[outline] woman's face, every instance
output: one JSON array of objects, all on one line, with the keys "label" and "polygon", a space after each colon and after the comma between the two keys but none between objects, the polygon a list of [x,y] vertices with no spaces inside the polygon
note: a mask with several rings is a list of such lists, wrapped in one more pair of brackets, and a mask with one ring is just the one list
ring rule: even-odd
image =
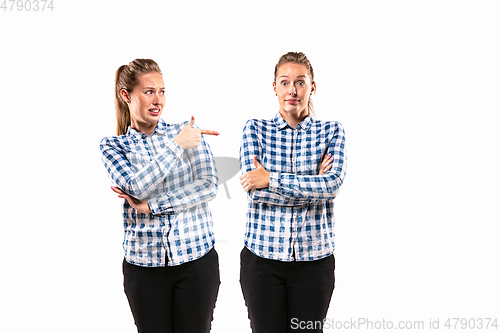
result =
[{"label": "woman's face", "polygon": [[156,72],[150,72],[139,77],[139,82],[128,96],[130,109],[131,123],[132,128],[148,135],[152,133],[162,113],[163,108],[165,104],[165,89],[163,79],[161,74]]},{"label": "woman's face", "polygon": [[278,97],[280,108],[280,113],[286,112],[284,113],[298,117],[305,117],[308,113],[308,102],[311,95],[315,88],[315,83],[311,82],[311,78],[305,65],[289,62],[279,66],[275,81],[273,84],[274,90]]}]

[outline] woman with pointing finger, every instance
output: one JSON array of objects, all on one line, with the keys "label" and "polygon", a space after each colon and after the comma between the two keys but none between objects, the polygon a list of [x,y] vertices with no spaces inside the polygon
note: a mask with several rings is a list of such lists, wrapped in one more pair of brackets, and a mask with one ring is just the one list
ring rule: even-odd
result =
[{"label": "woman with pointing finger", "polygon": [[125,257],[123,262],[124,288],[139,333],[170,332],[209,333],[220,282],[218,259],[214,246],[213,224],[208,202],[217,195],[217,176],[212,154],[202,135],[218,135],[216,131],[198,129],[194,124],[194,116],[188,123],[168,124],[160,117],[165,103],[165,89],[160,68],[152,59],[137,59],[117,69],[115,84],[115,98],[117,109],[117,136],[107,137],[102,140],[100,146],[103,162],[113,185],[112,189],[124,199],[122,207]]},{"label": "woman with pointing finger", "polygon": [[240,151],[242,175],[240,181],[248,196],[247,224],[245,238],[245,246],[241,254],[240,281],[253,333],[322,332],[322,324],[326,316],[334,287],[334,201],[345,176],[346,164],[344,145],[344,130],[339,122],[314,120],[311,97],[316,88],[312,66],[303,53],[289,52],[281,57],[276,65],[273,85],[279,104],[279,113],[271,120],[249,120],[244,127]]}]

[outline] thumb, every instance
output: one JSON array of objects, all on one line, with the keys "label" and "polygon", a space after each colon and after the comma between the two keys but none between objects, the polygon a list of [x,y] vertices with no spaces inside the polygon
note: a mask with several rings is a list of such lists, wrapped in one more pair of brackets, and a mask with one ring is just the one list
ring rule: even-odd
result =
[{"label": "thumb", "polygon": [[187,125],[187,126],[192,127],[193,127],[194,123],[195,123],[195,119],[194,116],[191,116],[191,119]]},{"label": "thumb", "polygon": [[258,156],[254,156],[253,163],[254,161],[254,165],[257,169],[258,168],[263,166],[258,162],[257,157]]}]

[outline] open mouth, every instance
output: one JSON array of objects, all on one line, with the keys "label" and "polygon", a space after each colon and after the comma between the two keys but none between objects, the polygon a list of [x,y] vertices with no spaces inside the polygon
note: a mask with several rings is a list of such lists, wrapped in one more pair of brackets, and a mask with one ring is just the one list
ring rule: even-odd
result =
[{"label": "open mouth", "polygon": [[159,115],[160,111],[160,109],[149,109],[150,114],[154,115],[155,116]]}]

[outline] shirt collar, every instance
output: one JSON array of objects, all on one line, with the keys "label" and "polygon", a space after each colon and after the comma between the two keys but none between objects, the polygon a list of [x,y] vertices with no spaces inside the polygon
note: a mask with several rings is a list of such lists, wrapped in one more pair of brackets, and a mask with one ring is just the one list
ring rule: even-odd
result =
[{"label": "shirt collar", "polygon": [[[128,130],[126,135],[130,137],[136,141],[137,142],[148,137],[147,135],[143,133],[136,130],[129,126]],[[166,135],[166,129],[167,125],[165,121],[164,120],[160,118],[158,122],[156,127],[152,133],[151,136],[156,133],[160,135]]]},{"label": "shirt collar", "polygon": [[[274,120],[275,123],[279,131],[280,130],[285,129],[287,126],[291,128],[292,128],[284,119],[281,115],[280,113],[277,113],[273,120]],[[313,122],[311,115],[308,115],[303,121],[296,126],[296,129],[302,129],[306,131],[310,128]]]}]

